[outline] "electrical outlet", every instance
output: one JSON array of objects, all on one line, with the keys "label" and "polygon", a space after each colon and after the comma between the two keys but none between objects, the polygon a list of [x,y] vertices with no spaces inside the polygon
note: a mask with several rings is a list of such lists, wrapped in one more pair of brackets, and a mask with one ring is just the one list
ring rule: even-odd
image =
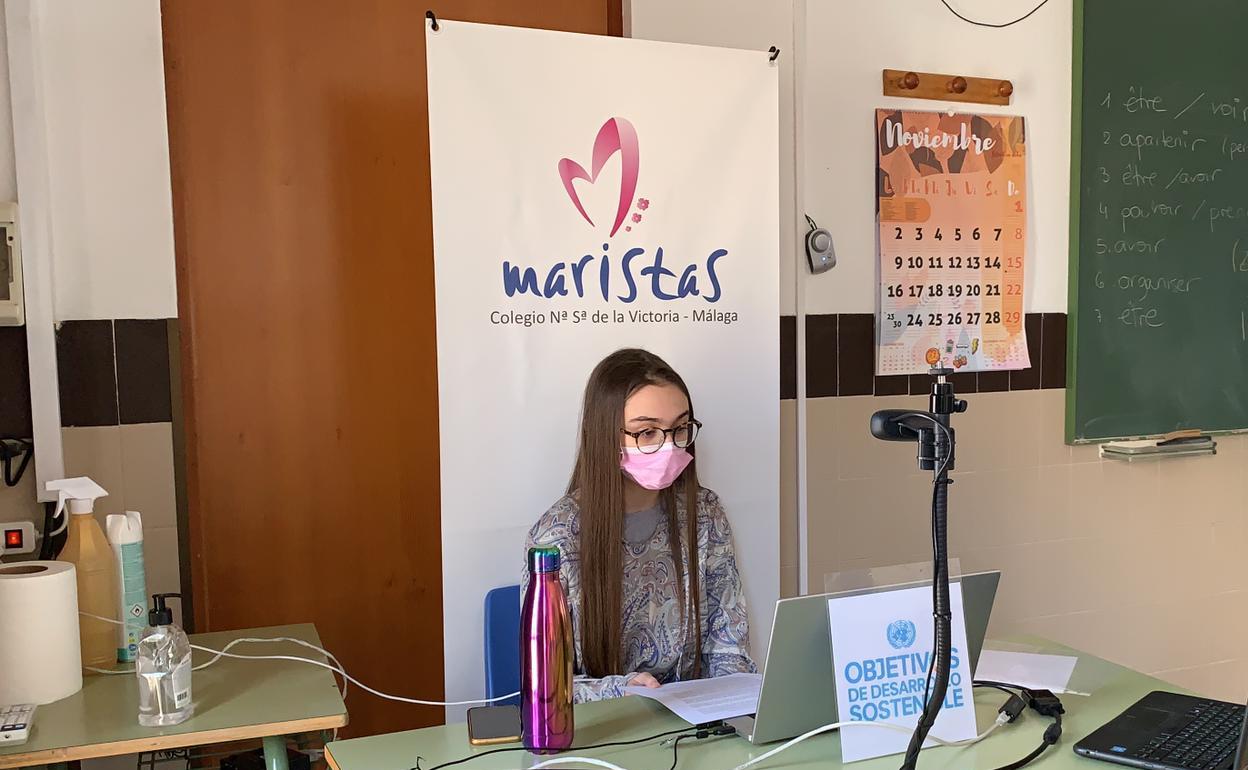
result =
[{"label": "electrical outlet", "polygon": [[36,549],[36,534],[34,524],[30,522],[13,522],[11,523],[0,523],[0,554],[6,555],[17,555],[31,553]]}]

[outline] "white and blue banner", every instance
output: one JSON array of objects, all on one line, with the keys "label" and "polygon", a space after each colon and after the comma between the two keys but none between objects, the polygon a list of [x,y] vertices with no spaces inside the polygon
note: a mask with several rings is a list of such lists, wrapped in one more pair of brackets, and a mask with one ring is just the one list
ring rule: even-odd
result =
[{"label": "white and blue banner", "polygon": [[[839,722],[885,722],[913,729],[923,709],[929,667],[933,662],[932,590],[931,585],[828,599]],[[949,741],[969,739],[977,735],[972,689],[972,675],[966,637],[961,582],[950,584],[952,623],[952,650],[950,682],[944,703],[930,734]],[[841,728],[842,762],[847,762],[904,752],[911,738],[906,732],[878,727],[849,725]]]},{"label": "white and blue banner", "polygon": [[593,365],[617,348],[642,346],[665,358],[687,380],[703,430],[697,444],[700,481],[720,494],[731,522],[749,605],[753,648],[761,662],[779,589],[779,283],[778,78],[765,53],[445,21],[426,29],[437,314],[446,697],[449,701],[483,696],[483,598],[488,589],[520,582],[526,532],[564,492],[573,466],[582,391]]}]

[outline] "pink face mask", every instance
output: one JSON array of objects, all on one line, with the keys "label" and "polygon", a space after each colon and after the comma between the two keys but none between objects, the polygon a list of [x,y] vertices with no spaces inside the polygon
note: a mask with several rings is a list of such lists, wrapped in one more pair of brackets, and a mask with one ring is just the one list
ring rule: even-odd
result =
[{"label": "pink face mask", "polygon": [[643,453],[635,447],[624,447],[621,457],[621,467],[638,485],[650,490],[661,490],[670,486],[693,460],[693,456],[685,449],[677,447],[670,442],[663,445],[658,451],[648,454]]}]

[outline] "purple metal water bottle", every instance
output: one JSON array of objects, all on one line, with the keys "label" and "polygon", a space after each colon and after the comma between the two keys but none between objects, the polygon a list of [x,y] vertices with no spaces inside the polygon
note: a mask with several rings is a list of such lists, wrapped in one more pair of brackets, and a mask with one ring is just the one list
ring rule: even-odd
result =
[{"label": "purple metal water bottle", "polygon": [[573,740],[573,637],[567,600],[559,578],[560,552],[554,547],[535,547],[528,551],[529,582],[521,604],[521,717],[523,746],[533,753],[553,753],[569,748]]}]

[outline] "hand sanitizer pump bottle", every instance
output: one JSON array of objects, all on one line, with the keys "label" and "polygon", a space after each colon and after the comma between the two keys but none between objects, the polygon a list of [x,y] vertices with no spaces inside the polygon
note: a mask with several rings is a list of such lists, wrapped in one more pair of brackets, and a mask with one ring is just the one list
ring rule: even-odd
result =
[{"label": "hand sanitizer pump bottle", "polygon": [[194,709],[191,695],[192,653],[188,637],[182,629],[173,623],[172,611],[164,605],[167,598],[181,596],[176,594],[154,594],[153,608],[149,613],[149,623],[138,643],[136,670],[139,683],[139,724],[148,727],[163,727],[179,724],[192,716]]}]

